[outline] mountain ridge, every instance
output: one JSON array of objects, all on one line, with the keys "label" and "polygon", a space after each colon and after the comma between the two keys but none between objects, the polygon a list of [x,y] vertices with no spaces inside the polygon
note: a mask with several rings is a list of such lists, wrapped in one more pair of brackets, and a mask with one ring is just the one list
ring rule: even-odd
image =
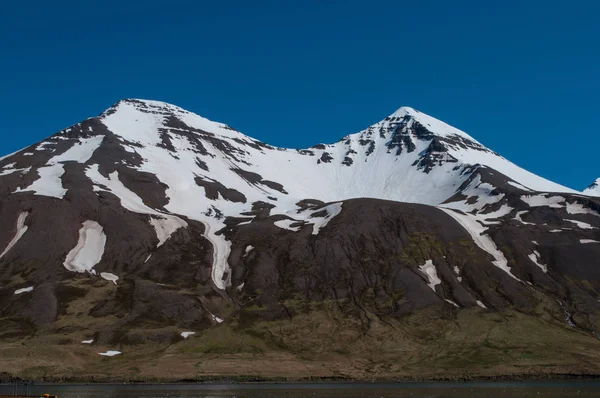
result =
[{"label": "mountain ridge", "polygon": [[[201,343],[225,352],[236,346],[235,362],[242,364],[250,346],[238,342],[250,339],[263,353],[293,356],[290,367],[323,351],[340,358],[339,368],[356,376],[371,365],[355,364],[361,372],[350,371],[346,359],[364,354],[373,346],[373,364],[385,356],[392,363],[415,354],[417,364],[430,346],[438,346],[432,335],[450,347],[454,338],[476,351],[483,347],[456,334],[437,337],[437,331],[411,322],[423,316],[427,325],[444,325],[440,330],[465,316],[463,327],[480,323],[489,328],[505,316],[519,320],[509,328],[535,324],[548,333],[538,336],[540,346],[552,348],[543,360],[572,365],[579,354],[568,350],[559,355],[564,338],[594,348],[600,329],[600,202],[523,170],[459,130],[410,108],[402,108],[376,124],[333,143],[298,150],[274,147],[178,107],[155,101],[123,100],[97,117],[86,119],[0,161],[0,226],[0,298],[0,341],[18,344],[64,341],[81,356],[82,370],[99,363],[93,350],[118,351],[131,357],[130,368],[141,368],[132,354],[138,344],[159,357],[153,346],[175,350]],[[310,339],[313,318],[330,325],[349,340]],[[182,358],[213,358],[205,346],[176,354]],[[521,366],[523,359],[494,354],[499,367],[506,361]],[[518,344],[506,333],[495,345],[502,347]],[[577,371],[599,370],[595,358]],[[374,344],[389,339],[404,351]],[[425,351],[414,354],[401,336]],[[4,366],[22,370],[22,365],[8,361]],[[91,347],[80,347],[79,341],[92,341]],[[221,330],[233,340],[219,340]],[[446,359],[464,355],[452,350]],[[538,344],[528,340],[523,350]]]}]

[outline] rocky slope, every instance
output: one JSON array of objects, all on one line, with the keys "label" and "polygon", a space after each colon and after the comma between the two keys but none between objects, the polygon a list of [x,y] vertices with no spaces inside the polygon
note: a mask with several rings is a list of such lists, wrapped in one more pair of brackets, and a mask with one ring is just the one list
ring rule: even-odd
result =
[{"label": "rocky slope", "polygon": [[[158,378],[198,377],[202,375],[337,376],[357,378],[519,373],[597,373],[600,340],[600,201],[588,190],[584,195],[523,170],[459,130],[411,108],[401,108],[377,124],[332,144],[320,144],[304,150],[277,148],[172,105],[154,101],[123,100],[106,111],[0,160],[0,332],[5,360],[0,370],[33,377],[52,376]],[[183,364],[180,371],[172,370],[174,362]]]}]

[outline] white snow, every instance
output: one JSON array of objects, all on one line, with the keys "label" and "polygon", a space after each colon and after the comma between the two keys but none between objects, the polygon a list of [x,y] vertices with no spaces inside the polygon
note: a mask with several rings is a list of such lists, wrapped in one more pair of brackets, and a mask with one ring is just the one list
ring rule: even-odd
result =
[{"label": "white snow", "polygon": [[119,278],[119,277],[111,273],[103,272],[99,275],[104,279],[110,281],[111,281],[116,285],[117,285],[117,281]]},{"label": "white snow", "polygon": [[102,353],[98,353],[99,355],[104,356],[111,357],[122,354],[120,351],[110,350],[109,351]]},{"label": "white snow", "polygon": [[564,221],[565,221],[576,224],[579,228],[584,229],[596,229],[596,228],[587,223],[581,221],[568,219],[564,219]]},{"label": "white snow", "polygon": [[299,222],[295,220],[284,219],[274,222],[274,225],[282,229],[284,229],[296,232],[300,230],[302,228],[299,226],[292,227],[289,225]]},{"label": "white snow", "polygon": [[92,156],[95,151],[101,144],[104,139],[104,135],[87,138],[82,138],[64,153],[51,158],[45,166],[37,169],[39,176],[31,185],[23,189],[19,188],[14,193],[23,192],[33,192],[38,195],[53,197],[60,199],[64,198],[67,191],[62,185],[61,177],[64,173],[64,162],[74,161],[80,163],[86,163]]},{"label": "white snow", "polygon": [[150,253],[144,262],[145,263],[147,263],[150,259],[152,257],[152,253],[151,255]]},{"label": "white snow", "polygon": [[541,263],[540,261],[541,257],[538,251],[534,250],[534,252],[528,256],[530,260],[540,268],[545,273],[547,273],[548,269],[546,265],[542,264]]},{"label": "white snow", "polygon": [[452,301],[448,299],[445,299],[443,300],[449,303],[458,308],[459,308],[459,305],[453,301]]},{"label": "white snow", "polygon": [[39,178],[30,185],[24,189],[18,188],[16,189],[15,193],[24,192],[33,192],[37,195],[53,197],[60,199],[64,198],[67,190],[63,188],[61,178],[64,173],[64,169],[63,164],[51,164],[53,165],[38,168],[37,171]]},{"label": "white snow", "polygon": [[497,247],[494,241],[489,236],[485,234],[487,227],[482,226],[477,220],[476,216],[466,214],[462,214],[456,211],[442,207],[437,207],[452,217],[469,232],[475,244],[482,249],[494,257],[492,263],[515,279],[520,280],[512,274],[506,258],[502,252]]},{"label": "white snow", "polygon": [[106,242],[106,236],[101,225],[94,221],[85,221],[82,227],[79,231],[79,239],[77,244],[68,254],[64,262],[64,266],[70,271],[82,273],[86,271],[95,274],[93,267],[100,262],[103,254]]},{"label": "white snow", "polygon": [[480,305],[480,307],[485,309],[486,308],[487,308],[481,301],[477,300],[476,302],[479,307]]},{"label": "white snow", "polygon": [[580,243],[583,244],[600,243],[600,241],[593,240],[589,239],[582,239],[581,238]]},{"label": "white snow", "polygon": [[90,160],[94,153],[101,145],[105,137],[104,135],[101,135],[88,138],[82,138],[66,151],[62,154],[56,156],[51,159],[52,162],[59,163],[70,161],[74,161],[83,164]]},{"label": "white snow", "polygon": [[4,250],[0,255],[0,259],[5,256],[26,232],[28,230],[28,226],[25,225],[25,221],[29,214],[28,212],[21,212],[18,217],[17,221],[16,230],[15,234]]},{"label": "white snow", "polygon": [[554,229],[549,231],[551,233],[558,233],[564,231],[561,229]]},{"label": "white snow", "polygon": [[27,174],[31,169],[31,167],[16,169],[15,167],[16,163],[12,163],[3,167],[3,171],[0,171],[0,176],[2,176],[9,175],[14,173],[19,172],[22,174]]},{"label": "white snow", "polygon": [[250,254],[248,253],[254,249],[254,247],[252,245],[248,245],[245,249],[244,257],[248,254]]},{"label": "white snow", "polygon": [[425,264],[419,267],[420,271],[424,273],[427,277],[428,281],[428,285],[435,293],[435,287],[441,283],[441,279],[438,277],[437,272],[432,260],[427,260]]},{"label": "white snow", "polygon": [[15,290],[14,295],[18,295],[24,293],[30,292],[33,291],[34,287],[32,286],[29,287]]},{"label": "white snow", "polygon": [[571,214],[589,214],[597,216],[600,216],[600,213],[597,212],[589,208],[584,207],[582,204],[578,203],[571,203],[567,202],[566,207],[568,213]]},{"label": "white snow", "polygon": [[531,207],[538,207],[547,206],[551,208],[562,208],[566,206],[564,204],[566,200],[563,196],[554,196],[541,194],[539,195],[525,195],[521,196],[521,200],[528,204]]},{"label": "white snow", "polygon": [[187,227],[187,222],[178,217],[171,215],[162,213],[147,206],[139,196],[127,188],[120,180],[117,171],[109,174],[109,178],[104,177],[98,170],[99,165],[91,165],[86,171],[86,175],[96,184],[93,188],[97,191],[106,191],[115,194],[120,200],[123,207],[132,212],[151,215],[150,220],[150,224],[154,227],[159,242],[157,247],[159,247],[178,229],[182,227]]},{"label": "white snow", "polygon": [[80,342],[83,344],[92,344],[94,341],[94,339],[89,339],[91,340],[84,340]]},{"label": "white snow", "polygon": [[221,323],[225,321],[219,317],[215,315],[211,315],[213,321],[214,321],[220,324]]},{"label": "white snow", "polygon": [[161,216],[159,217],[151,217],[150,222],[153,226],[156,232],[159,242],[157,248],[164,244],[171,236],[174,232],[180,228],[188,226],[186,222],[177,217],[167,216]]},{"label": "white snow", "polygon": [[[313,230],[312,234],[317,235],[321,229],[325,227],[329,222],[332,219],[340,213],[342,209],[342,203],[341,202],[337,203],[334,203],[327,206],[318,210],[318,211],[314,212],[309,221],[313,222]],[[313,215],[324,210],[327,212],[327,216],[323,217],[316,217]]]},{"label": "white snow", "polygon": [[181,336],[185,339],[186,339],[191,336],[196,334],[194,333],[196,332],[181,332]]},{"label": "white snow", "polygon": [[523,215],[528,213],[528,211],[520,211],[518,212],[517,212],[514,219],[520,222],[525,225],[537,225],[534,223],[525,222],[522,218]]}]

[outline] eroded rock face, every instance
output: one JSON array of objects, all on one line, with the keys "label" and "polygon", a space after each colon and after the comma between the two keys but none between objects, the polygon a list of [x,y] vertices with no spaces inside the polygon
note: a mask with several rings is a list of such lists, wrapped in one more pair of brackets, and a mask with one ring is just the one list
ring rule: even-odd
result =
[{"label": "eroded rock face", "polygon": [[[565,311],[574,327],[589,334],[600,332],[600,202],[536,176],[503,159],[466,134],[411,108],[403,108],[374,126],[329,145],[321,144],[304,151],[275,148],[175,106],[154,101],[124,100],[102,114],[64,130],[0,161],[0,338],[20,338],[36,333],[66,333],[86,335],[103,344],[170,344],[182,339],[178,330],[206,331],[222,322],[291,319],[310,302],[338,302],[347,316],[365,320],[364,313],[397,320],[423,309],[435,309],[442,317],[478,307],[490,311],[516,310],[537,317],[543,312],[563,323]],[[82,274],[65,265],[69,256],[84,266]],[[248,306],[262,308],[249,318]],[[291,308],[289,301],[302,304]]]}]

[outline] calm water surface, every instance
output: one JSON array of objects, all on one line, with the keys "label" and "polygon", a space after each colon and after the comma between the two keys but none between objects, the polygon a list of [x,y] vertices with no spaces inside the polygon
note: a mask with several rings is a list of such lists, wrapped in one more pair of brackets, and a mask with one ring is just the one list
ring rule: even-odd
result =
[{"label": "calm water surface", "polygon": [[[29,390],[31,396],[39,396],[44,393],[56,394],[61,398],[131,398],[135,397],[154,398],[172,397],[201,398],[233,397],[238,398],[315,398],[319,397],[374,398],[406,397],[421,398],[472,398],[477,397],[488,398],[547,397],[555,398],[600,397],[600,381],[591,382],[528,382],[524,383],[504,382],[446,383],[371,384],[284,384],[228,385],[213,384],[207,385],[58,385],[32,386]],[[0,394],[13,394],[14,386],[0,386]],[[22,385],[18,393],[25,394],[26,390]]]}]

